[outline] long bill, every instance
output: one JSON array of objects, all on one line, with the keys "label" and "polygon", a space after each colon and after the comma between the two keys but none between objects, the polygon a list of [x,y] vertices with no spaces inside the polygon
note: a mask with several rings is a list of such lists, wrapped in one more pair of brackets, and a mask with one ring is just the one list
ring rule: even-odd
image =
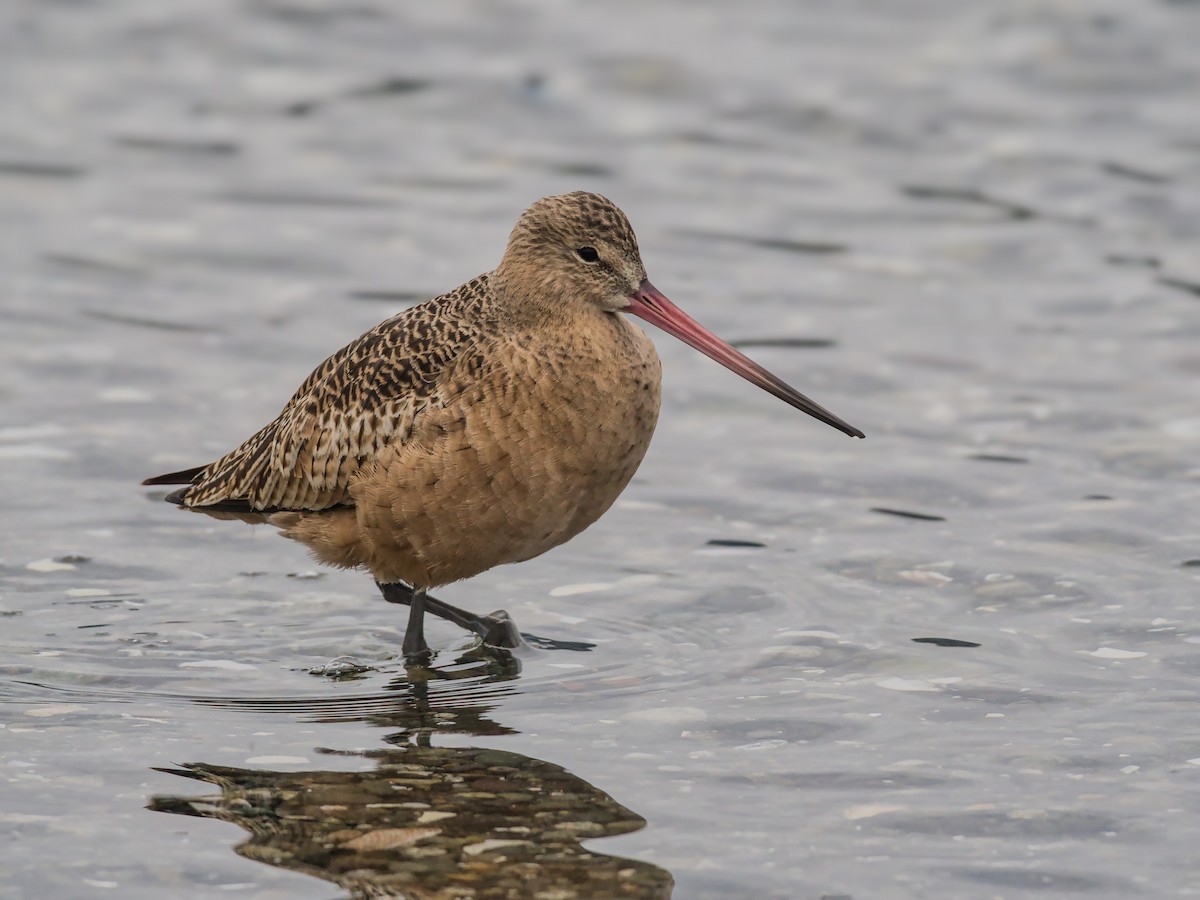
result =
[{"label": "long bill", "polygon": [[646,279],[629,298],[630,304],[624,311],[638,316],[671,334],[742,377],[794,407],[852,437],[863,438],[864,434],[807,397],[703,327],[671,302]]}]

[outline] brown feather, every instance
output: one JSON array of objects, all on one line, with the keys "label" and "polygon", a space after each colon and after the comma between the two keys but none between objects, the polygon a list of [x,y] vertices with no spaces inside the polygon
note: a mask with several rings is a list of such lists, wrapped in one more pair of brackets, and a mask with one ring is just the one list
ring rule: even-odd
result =
[{"label": "brown feather", "polygon": [[255,510],[323,510],[346,502],[350,480],[360,467],[393,440],[404,441],[414,418],[436,399],[440,372],[463,348],[467,327],[487,290],[486,274],[451,292],[386,320],[320,364],[298,389],[277,418],[230,453],[204,468],[184,497],[184,505],[193,508],[210,507],[223,501],[240,500]]},{"label": "brown feather", "polygon": [[[583,531],[613,503],[642,460],[658,417],[661,367],[650,339],[616,310],[645,277],[633,232],[621,211],[598,195],[578,193],[539,200],[518,220],[500,267],[444,295],[385,321],[327,359],[310,374],[276,418],[235,450],[201,469],[187,470],[191,485],[168,496],[172,502],[224,518],[271,522],[329,565],[366,568],[382,583],[401,581],[427,588],[474,575],[495,565],[531,558]],[[576,247],[597,247],[605,265],[585,265],[576,255]]]}]

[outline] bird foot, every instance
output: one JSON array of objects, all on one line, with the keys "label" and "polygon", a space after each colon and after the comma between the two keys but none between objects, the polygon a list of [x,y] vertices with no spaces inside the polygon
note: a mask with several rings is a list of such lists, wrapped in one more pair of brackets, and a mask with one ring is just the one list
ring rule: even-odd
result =
[{"label": "bird foot", "polygon": [[427,646],[409,649],[407,646],[402,649],[406,668],[428,668],[434,657],[433,651]]},{"label": "bird foot", "polygon": [[522,645],[522,637],[510,615],[505,610],[498,610],[478,618],[479,628],[477,632],[485,645],[506,649],[516,649]]},{"label": "bird foot", "polygon": [[580,652],[589,652],[595,648],[596,644],[589,642],[564,640],[544,637],[528,633],[520,633],[524,642],[537,649],[546,650],[556,650]]}]

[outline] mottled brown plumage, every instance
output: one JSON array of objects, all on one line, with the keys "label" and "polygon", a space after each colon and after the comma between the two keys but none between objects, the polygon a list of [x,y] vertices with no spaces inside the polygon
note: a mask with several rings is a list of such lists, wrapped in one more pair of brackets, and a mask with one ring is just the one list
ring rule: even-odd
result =
[{"label": "mottled brown plumage", "polygon": [[650,339],[619,312],[633,312],[666,328],[771,392],[851,434],[860,434],[715,339],[676,309],[648,283],[634,234],[623,212],[602,196],[578,192],[539,200],[521,215],[498,269],[381,323],[322,363],[287,402],[279,416],[235,450],[206,466],[149,479],[147,483],[185,483],[166,499],[204,513],[273,523],[331,565],[367,569],[382,586],[404,581],[422,591],[477,574],[497,565],[529,559],[573,537],[602,515],[625,487],[646,452],[659,413],[660,363]]}]

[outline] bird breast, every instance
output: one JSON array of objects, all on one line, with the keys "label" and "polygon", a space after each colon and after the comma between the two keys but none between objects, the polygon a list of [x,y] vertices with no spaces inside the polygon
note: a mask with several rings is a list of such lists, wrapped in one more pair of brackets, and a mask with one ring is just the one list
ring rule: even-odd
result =
[{"label": "bird breast", "polygon": [[359,532],[370,558],[362,561],[380,581],[401,580],[432,587],[475,575],[493,566],[534,557],[578,534],[606,511],[628,483],[645,454],[657,420],[661,388],[661,367],[650,338],[622,315],[591,311],[562,327],[480,339],[448,373],[440,400],[419,416],[407,441],[384,451],[351,486]]}]

